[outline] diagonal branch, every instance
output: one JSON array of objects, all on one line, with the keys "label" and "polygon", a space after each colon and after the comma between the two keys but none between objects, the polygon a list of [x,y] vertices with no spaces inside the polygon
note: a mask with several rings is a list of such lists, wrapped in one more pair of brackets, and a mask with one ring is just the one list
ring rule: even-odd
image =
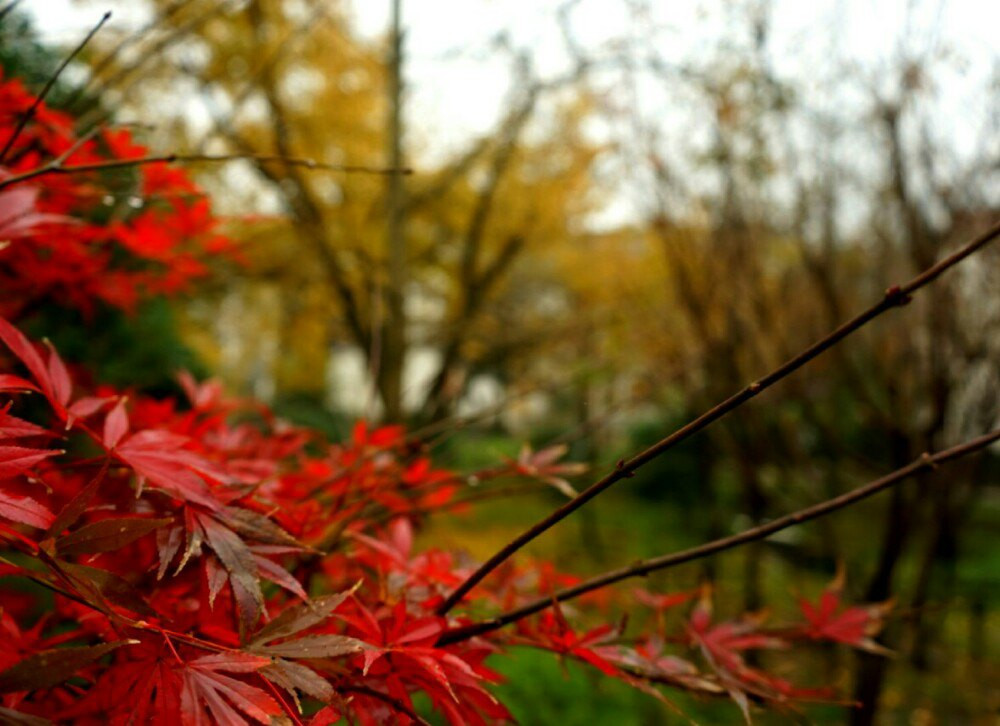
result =
[{"label": "diagonal branch", "polygon": [[47,81],[27,112],[23,115],[0,152],[0,163],[4,160],[18,137],[34,115],[36,111],[66,67],[80,52],[111,17],[111,12],[107,11],[76,47],[67,56]]},{"label": "diagonal branch", "polygon": [[962,457],[985,448],[1000,439],[1000,429],[932,455],[926,453],[909,464],[886,475],[838,496],[783,516],[762,525],[688,549],[642,561],[589,579],[574,586],[560,590],[547,597],[542,597],[492,619],[445,632],[437,644],[442,645],[458,642],[502,627],[550,607],[555,603],[571,599],[622,580],[640,576],[695,560],[754,541],[764,539],[777,532],[844,508],[889,488],[914,475],[935,468],[939,465]]},{"label": "diagonal branch", "polygon": [[438,614],[446,614],[475,586],[502,563],[528,543],[574,512],[595,497],[619,481],[631,477],[637,469],[716,421],[817,357],[888,310],[904,305],[910,300],[910,295],[936,279],[944,272],[976,252],[1000,236],[1000,223],[995,223],[991,228],[955,252],[924,271],[903,285],[890,287],[879,301],[760,379],[750,384],[647,449],[628,460],[621,460],[614,470],[516,537],[485,562],[449,595],[437,610]]}]

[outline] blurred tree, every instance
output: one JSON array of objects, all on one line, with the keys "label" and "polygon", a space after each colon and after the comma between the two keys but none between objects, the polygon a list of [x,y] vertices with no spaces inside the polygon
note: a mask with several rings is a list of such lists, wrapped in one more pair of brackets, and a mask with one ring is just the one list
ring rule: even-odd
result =
[{"label": "blurred tree", "polygon": [[[475,372],[489,369],[545,334],[529,332],[536,305],[504,287],[514,284],[519,260],[530,256],[537,260],[571,236],[565,221],[581,217],[591,203],[590,163],[599,148],[581,131],[587,108],[581,94],[557,94],[580,76],[581,68],[553,81],[536,78],[529,57],[510,51],[516,78],[498,130],[436,168],[419,170],[400,190],[394,176],[358,175],[340,179],[275,162],[253,161],[252,175],[219,174],[216,181],[243,207],[268,199],[280,214],[253,221],[246,230],[252,274],[236,283],[241,307],[254,297],[277,307],[274,312],[240,310],[246,324],[278,336],[269,354],[239,357],[274,360],[279,389],[323,391],[330,346],[340,341],[361,352],[387,418],[399,418],[406,398],[409,410],[430,421],[449,415]],[[128,106],[146,117],[164,88],[197,78],[197,98],[211,113],[208,133],[172,119],[169,146],[310,158],[359,166],[391,166],[384,150],[394,144],[387,126],[393,95],[385,90],[393,66],[382,49],[353,37],[342,9],[335,2],[312,5],[258,0],[239,6],[219,2],[157,3],[158,20],[138,37],[121,39],[96,60],[94,86],[109,92],[128,88]],[[403,391],[405,349],[429,348],[425,391]],[[517,329],[519,338],[495,334],[500,329]],[[129,82],[141,72],[143,83],[132,88]],[[557,121],[543,124],[540,118],[556,113]],[[403,261],[392,249],[405,248]]]}]

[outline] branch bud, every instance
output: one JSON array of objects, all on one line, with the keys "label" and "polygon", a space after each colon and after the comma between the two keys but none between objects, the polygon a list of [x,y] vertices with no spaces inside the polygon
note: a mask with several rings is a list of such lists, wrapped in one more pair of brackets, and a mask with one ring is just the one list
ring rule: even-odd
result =
[{"label": "branch bud", "polygon": [[903,293],[899,285],[893,285],[886,289],[884,296],[886,301],[892,304],[900,306],[908,304],[911,301],[912,297]]}]

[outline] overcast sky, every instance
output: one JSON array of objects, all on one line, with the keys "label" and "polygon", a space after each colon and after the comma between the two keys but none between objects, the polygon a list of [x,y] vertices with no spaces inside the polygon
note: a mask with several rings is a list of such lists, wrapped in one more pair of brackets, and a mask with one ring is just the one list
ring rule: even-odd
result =
[{"label": "overcast sky", "polygon": [[[867,100],[832,95],[829,89],[848,71],[876,79],[898,60],[901,50],[936,60],[946,59],[936,83],[939,98],[931,116],[936,132],[967,155],[981,150],[983,120],[997,113],[978,92],[1000,73],[1000,46],[996,34],[1000,24],[1000,0],[771,0],[770,9],[769,60],[777,76],[797,80],[805,90],[816,89],[810,104],[835,108]],[[445,155],[465,145],[469,138],[490,132],[502,109],[509,78],[509,61],[487,49],[498,33],[506,33],[514,47],[528,49],[541,76],[557,76],[570,64],[556,18],[556,10],[566,0],[403,0],[407,55],[408,109],[412,139],[432,155]],[[754,1],[716,0],[578,0],[572,14],[574,35],[588,53],[600,54],[614,44],[638,40],[672,63],[699,61],[725,37],[739,43],[739,33],[747,29],[741,12]],[[114,10],[112,24],[133,28],[147,17],[142,0],[25,0],[22,5],[33,14],[44,39],[66,46],[80,38],[106,8]],[[652,87],[637,86],[637,104],[647,103],[646,115],[660,119],[684,140],[699,125],[683,118],[682,103],[655,96]],[[390,0],[354,0],[349,3],[358,33],[373,37],[385,33]],[[653,8],[648,16],[635,10],[641,4]],[[629,217],[628,210],[612,216]]]},{"label": "overcast sky", "polygon": [[[567,63],[555,18],[555,10],[565,0],[404,0],[412,111],[433,128],[460,135],[485,132],[490,128],[502,99],[508,68],[498,59],[476,58],[475,49],[484,49],[499,31],[507,31],[516,46],[531,48],[540,71],[555,74]],[[1000,47],[996,32],[1000,25],[1000,1],[983,0],[774,0],[772,7],[772,54],[780,72],[784,63],[798,68],[832,68],[831,56],[873,67],[890,60],[904,34],[910,45],[954,49],[963,54],[971,84],[993,71]],[[678,59],[689,57],[731,24],[725,0],[652,0],[653,18],[665,55]],[[80,35],[107,9],[114,9],[113,24],[132,26],[144,17],[141,0],[25,0],[22,5],[33,14],[44,37],[64,45]],[[630,12],[627,0],[581,0],[574,11],[574,29],[583,45],[595,50],[614,40],[650,31]],[[383,32],[388,22],[389,0],[353,0],[351,4],[358,29],[368,36]],[[907,26],[907,7],[917,7]]]}]

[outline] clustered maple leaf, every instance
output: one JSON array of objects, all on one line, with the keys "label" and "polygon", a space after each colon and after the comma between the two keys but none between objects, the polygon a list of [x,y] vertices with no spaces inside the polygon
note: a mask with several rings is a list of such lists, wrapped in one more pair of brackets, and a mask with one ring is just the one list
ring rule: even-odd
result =
[{"label": "clustered maple leaf", "polygon": [[[818,697],[747,663],[746,652],[822,640],[871,649],[885,610],[841,606],[838,582],[815,605],[803,600],[801,622],[768,630],[759,617],[713,622],[707,593],[638,593],[637,602],[656,613],[649,631],[626,638],[623,625],[580,626],[592,616],[605,620],[608,597],[592,592],[573,613],[558,605],[506,628],[459,640],[442,637],[475,622],[469,613],[506,610],[580,580],[545,563],[507,562],[463,613],[438,615],[443,599],[471,572],[473,563],[460,553],[416,547],[415,532],[434,513],[461,503],[470,483],[519,476],[572,493],[564,477],[579,473],[579,466],[559,462],[566,449],[524,450],[519,458],[469,476],[438,468],[402,427],[358,424],[345,442],[331,443],[314,431],[291,425],[257,402],[228,398],[218,384],[180,375],[185,400],[79,382],[54,347],[31,342],[13,321],[42,302],[90,310],[101,304],[130,309],[140,290],[170,295],[207,270],[201,257],[230,249],[216,233],[207,202],[181,171],[156,163],[135,167],[134,192],[153,202],[121,215],[102,208],[107,178],[67,174],[0,189],[0,373],[0,720],[18,723],[140,724],[421,723],[412,697],[419,692],[452,724],[503,723],[512,717],[489,689],[500,677],[487,663],[511,645],[534,647],[578,661],[663,699],[660,684],[711,696],[730,696],[747,712],[751,701],[782,704]],[[78,162],[143,155],[125,130],[75,137],[70,118],[41,104],[4,159],[0,181],[62,156]],[[0,80],[0,139],[6,139],[35,99],[15,79]],[[687,620],[670,628],[664,612],[696,601]]]},{"label": "clustered maple leaf", "polygon": [[[120,170],[73,174],[53,174],[0,189],[0,314],[12,318],[44,301],[90,313],[100,303],[131,311],[142,297],[176,294],[209,273],[208,261],[235,258],[234,243],[218,232],[218,220],[212,214],[209,200],[184,172],[161,162]],[[77,135],[72,117],[41,103],[0,162],[0,183],[59,159],[62,167],[141,158],[147,154],[146,148],[134,141],[129,128],[101,129],[93,134]],[[0,144],[5,144],[36,99],[17,78],[4,78],[0,69]]]}]

